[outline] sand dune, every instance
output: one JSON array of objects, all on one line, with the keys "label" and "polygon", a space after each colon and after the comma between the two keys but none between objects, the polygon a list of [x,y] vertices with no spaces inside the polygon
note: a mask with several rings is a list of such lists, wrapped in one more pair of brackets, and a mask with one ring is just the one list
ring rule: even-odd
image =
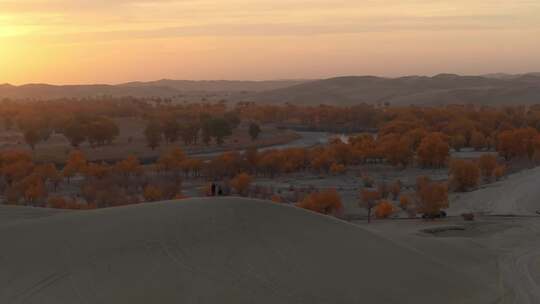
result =
[{"label": "sand dune", "polygon": [[537,211],[540,211],[540,187],[538,187],[538,181],[540,178],[540,167],[523,171],[511,175],[503,181],[488,185],[481,189],[471,192],[456,195],[452,201],[450,208],[450,214],[458,214],[462,212],[476,212],[494,215],[535,215]]},{"label": "sand dune", "polygon": [[[465,273],[357,226],[295,208],[251,200],[229,198],[225,199],[199,199],[149,204],[85,212],[67,212],[38,217],[13,219],[0,226],[1,251],[0,258],[0,303],[70,303],[342,303],[493,303],[490,289],[469,278]],[[19,208],[12,209],[15,216],[21,213]],[[5,214],[11,209],[2,208],[1,212]]]}]

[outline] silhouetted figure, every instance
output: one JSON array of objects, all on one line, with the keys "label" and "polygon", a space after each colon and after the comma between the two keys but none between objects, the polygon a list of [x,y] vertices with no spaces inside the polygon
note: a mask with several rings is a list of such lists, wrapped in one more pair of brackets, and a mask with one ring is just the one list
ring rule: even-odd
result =
[{"label": "silhouetted figure", "polygon": [[217,184],[213,183],[211,185],[211,196],[215,196],[216,194],[216,185]]},{"label": "silhouetted figure", "polygon": [[223,191],[221,187],[221,186],[218,186],[218,196],[222,196],[223,195]]}]

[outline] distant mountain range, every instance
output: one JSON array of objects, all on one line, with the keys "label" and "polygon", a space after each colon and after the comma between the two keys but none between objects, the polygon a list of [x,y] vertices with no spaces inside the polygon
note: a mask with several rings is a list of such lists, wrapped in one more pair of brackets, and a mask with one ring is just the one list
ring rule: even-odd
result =
[{"label": "distant mountain range", "polygon": [[420,76],[411,76],[395,78],[387,78],[371,76],[351,76],[317,80],[237,81],[207,81],[163,80],[148,82],[133,82],[116,85],[65,85],[31,84],[19,86],[0,85],[0,98],[23,99],[45,99],[99,97],[104,95],[118,97],[129,96],[145,98],[154,97],[171,98],[176,101],[208,101],[227,100],[232,102],[239,101],[249,101],[265,103],[288,103],[310,105],[328,104],[343,105],[351,105],[359,103],[383,104],[387,103],[395,105],[419,104],[432,105],[460,103],[489,104],[493,105],[510,104],[533,104],[540,103],[540,73],[532,73],[516,75],[499,73],[479,76],[463,76],[452,74],[440,74],[432,77]]},{"label": "distant mountain range", "polygon": [[214,97],[218,96],[222,98],[228,96],[247,94],[293,86],[306,82],[308,80],[286,80],[264,81],[224,81],[226,80],[207,81],[170,80],[165,79],[161,80],[148,82],[133,82],[116,85],[92,84],[94,85],[65,85],[31,84],[16,86],[5,84],[0,86],[0,98],[23,99],[43,99],[48,100],[62,98],[80,98],[104,96],[124,97],[129,96],[145,98],[153,97],[172,98],[196,98]]},{"label": "distant mountain range", "polygon": [[467,103],[496,105],[505,104],[531,104],[540,103],[540,73],[521,75],[512,75],[500,74],[481,76],[462,76],[451,74],[441,74],[433,77],[417,76],[412,76],[396,78],[385,78],[370,76],[359,76],[341,77],[300,84],[295,86],[258,93],[251,97],[254,101],[274,103],[311,104],[311,105],[324,104],[349,105],[365,102],[365,103],[402,105],[415,104],[433,105],[446,104],[463,104]]}]

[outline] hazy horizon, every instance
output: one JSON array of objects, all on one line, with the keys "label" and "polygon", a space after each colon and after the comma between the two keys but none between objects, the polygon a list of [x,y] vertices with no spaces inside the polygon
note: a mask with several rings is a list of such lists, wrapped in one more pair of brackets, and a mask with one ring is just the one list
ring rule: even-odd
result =
[{"label": "hazy horizon", "polygon": [[374,75],[388,77],[450,73],[465,75],[478,75],[501,72],[515,74],[540,71],[540,6],[540,2],[531,0],[509,1],[438,1],[416,0],[399,1],[307,0],[292,1],[280,0],[232,0],[228,1],[206,0],[122,0],[118,1],[48,0],[0,0],[0,82],[18,85],[28,83],[75,84],[101,83],[110,84],[161,79],[182,79],[197,80],[220,79],[260,80],[277,79],[318,79],[344,75]]},{"label": "hazy horizon", "polygon": [[442,74],[455,74],[461,76],[484,76],[500,74],[507,75],[538,74],[540,74],[540,72],[532,71],[527,71],[519,73],[496,72],[483,74],[469,74],[449,73],[443,72],[426,75],[414,74],[407,75],[407,74],[391,76],[366,74],[333,75],[325,78],[290,78],[268,79],[179,79],[165,78],[142,80],[135,79],[133,80],[128,80],[121,82],[81,82],[65,83],[43,82],[14,83],[4,82],[0,81],[0,85],[24,86],[25,85],[41,85],[39,84],[48,85],[60,86],[73,85],[109,85],[113,86],[118,85],[122,85],[132,83],[143,83],[163,81],[174,81],[213,82],[268,82],[277,81],[275,82],[284,81],[312,81],[346,77],[376,77],[393,79],[391,78],[410,77],[433,77]]}]

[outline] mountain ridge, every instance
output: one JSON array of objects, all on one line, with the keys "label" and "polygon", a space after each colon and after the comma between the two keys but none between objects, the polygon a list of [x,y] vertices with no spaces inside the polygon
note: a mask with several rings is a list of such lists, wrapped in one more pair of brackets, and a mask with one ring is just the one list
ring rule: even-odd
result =
[{"label": "mountain ridge", "polygon": [[145,82],[137,81],[118,84],[89,84],[55,85],[40,83],[33,83],[16,86],[9,84],[0,84],[0,99],[43,100],[66,98],[89,98],[101,96],[151,98],[170,98],[176,101],[247,101],[276,104],[285,103],[308,105],[330,104],[337,105],[351,105],[360,103],[405,105],[412,104],[439,105],[454,103],[466,103],[496,105],[513,103],[518,104],[529,104],[540,103],[540,73],[508,74],[501,73],[473,76],[442,73],[434,76],[411,75],[393,78],[368,75],[360,76],[343,76],[325,79],[252,81],[232,80],[183,80],[163,79]]},{"label": "mountain ridge", "polygon": [[384,103],[399,105],[419,104],[432,105],[441,105],[454,103],[473,104],[486,104],[497,105],[509,103],[520,104],[529,104],[540,103],[540,74],[529,73],[508,79],[492,78],[481,76],[462,76],[454,74],[439,74],[431,77],[425,76],[407,76],[395,78],[390,78],[370,76],[346,76],[314,81],[293,86],[260,93],[250,96],[251,101],[267,103],[287,103],[309,105],[327,104],[340,105],[351,105],[361,103],[379,104]]}]

